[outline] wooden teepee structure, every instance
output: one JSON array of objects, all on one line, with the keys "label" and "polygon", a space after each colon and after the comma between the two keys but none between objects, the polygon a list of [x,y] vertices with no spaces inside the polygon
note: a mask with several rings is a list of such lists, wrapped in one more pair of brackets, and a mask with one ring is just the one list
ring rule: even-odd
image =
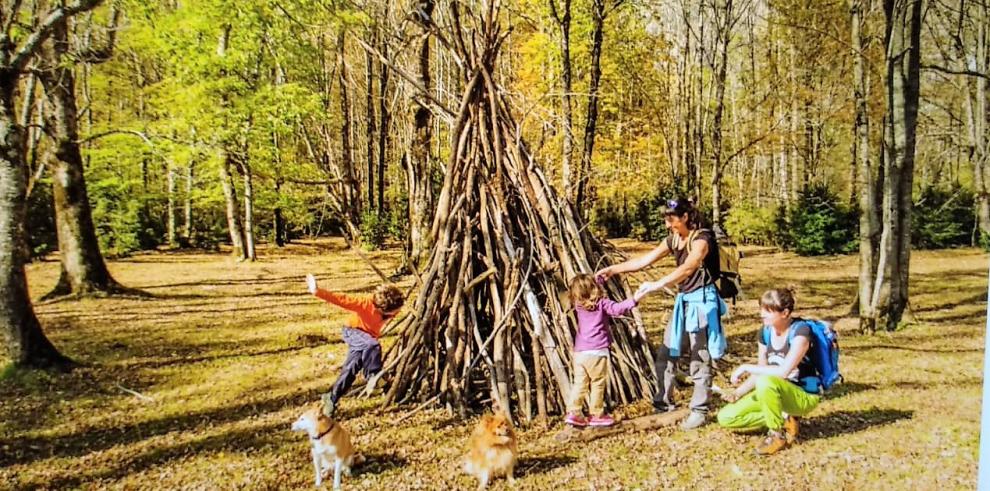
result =
[{"label": "wooden teepee structure", "polygon": [[[400,338],[385,356],[386,403],[439,402],[464,414],[468,408],[489,401],[526,420],[563,411],[571,380],[571,351],[576,324],[567,296],[567,280],[577,273],[589,273],[609,263],[603,245],[584,229],[572,206],[559,198],[522,140],[502,90],[493,77],[497,56],[507,33],[498,25],[499,2],[495,0],[480,7],[480,14],[463,14],[457,1],[451,3],[452,26],[443,42],[462,62],[465,87],[453,128],[454,142],[432,229],[435,247],[420,277],[419,293],[409,315],[397,326]],[[653,379],[651,354],[638,312],[633,319],[617,319],[613,324],[612,360],[606,398],[611,404],[631,402],[651,394]],[[613,299],[627,298],[631,291],[615,278],[605,286]],[[462,15],[473,23],[470,30],[461,29]]]}]

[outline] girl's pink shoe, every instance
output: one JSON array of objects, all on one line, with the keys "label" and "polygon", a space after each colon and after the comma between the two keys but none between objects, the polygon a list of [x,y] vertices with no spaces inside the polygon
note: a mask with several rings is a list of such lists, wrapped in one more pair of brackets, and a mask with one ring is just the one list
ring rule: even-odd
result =
[{"label": "girl's pink shoe", "polygon": [[588,421],[588,425],[594,427],[606,427],[614,425],[616,421],[609,415],[605,414],[600,416],[592,416]]},{"label": "girl's pink shoe", "polygon": [[570,413],[565,416],[565,423],[577,427],[584,427],[588,425],[588,420],[579,414]]}]

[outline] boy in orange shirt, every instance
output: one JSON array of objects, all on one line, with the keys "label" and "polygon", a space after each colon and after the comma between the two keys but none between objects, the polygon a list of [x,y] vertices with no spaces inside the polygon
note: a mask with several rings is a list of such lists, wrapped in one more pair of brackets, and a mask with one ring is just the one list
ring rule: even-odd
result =
[{"label": "boy in orange shirt", "polygon": [[348,354],[341,373],[331,390],[322,397],[324,413],[329,417],[333,416],[340,398],[344,395],[351,386],[360,371],[367,380],[382,369],[382,350],[378,339],[383,326],[399,312],[405,300],[399,289],[391,285],[380,285],[371,297],[356,297],[340,293],[332,292],[318,288],[314,275],[308,274],[306,279],[309,292],[323,300],[352,312],[343,329],[342,337],[348,347]]}]

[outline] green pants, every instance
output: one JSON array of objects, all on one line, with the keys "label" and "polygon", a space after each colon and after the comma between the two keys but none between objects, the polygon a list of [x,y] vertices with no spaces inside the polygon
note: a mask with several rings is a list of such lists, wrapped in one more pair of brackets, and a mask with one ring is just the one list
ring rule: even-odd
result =
[{"label": "green pants", "polygon": [[819,404],[820,396],[807,393],[798,386],[791,382],[776,376],[757,376],[755,390],[734,403],[722,407],[718,413],[718,422],[722,427],[743,432],[764,430],[762,429],[779,430],[783,425],[784,419],[783,412],[795,416],[805,416]]}]

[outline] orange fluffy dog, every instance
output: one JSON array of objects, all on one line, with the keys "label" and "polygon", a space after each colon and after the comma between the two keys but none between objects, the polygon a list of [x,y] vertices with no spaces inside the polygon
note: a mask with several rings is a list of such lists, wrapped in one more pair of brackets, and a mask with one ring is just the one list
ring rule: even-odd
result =
[{"label": "orange fluffy dog", "polygon": [[493,415],[485,414],[479,422],[470,438],[468,452],[465,457],[464,468],[465,472],[479,480],[479,489],[485,489],[492,477],[505,475],[510,485],[515,483],[513,474],[515,465],[517,461],[517,444],[515,434],[511,422],[504,413],[499,412]]},{"label": "orange fluffy dog", "polygon": [[322,483],[323,477],[332,467],[334,471],[333,482],[333,489],[340,489],[341,483],[341,472],[350,475],[351,466],[363,462],[363,457],[355,453],[348,432],[339,424],[322,413],[319,402],[303,413],[291,426],[292,431],[307,432],[312,446],[311,451],[315,473],[315,484],[318,488]]}]

